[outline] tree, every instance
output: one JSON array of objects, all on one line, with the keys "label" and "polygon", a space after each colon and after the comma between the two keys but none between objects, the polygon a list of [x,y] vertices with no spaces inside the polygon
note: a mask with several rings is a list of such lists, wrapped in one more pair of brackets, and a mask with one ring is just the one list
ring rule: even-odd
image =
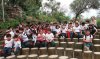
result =
[{"label": "tree", "polygon": [[48,13],[52,15],[54,13],[58,11],[60,7],[60,2],[58,2],[55,0],[48,0],[48,2],[46,2],[42,8],[44,12],[46,12],[47,15]]},{"label": "tree", "polygon": [[28,0],[24,2],[24,11],[28,14],[26,15],[36,16],[36,14],[37,14],[39,10],[42,5],[41,2],[42,4],[42,0]]},{"label": "tree", "polygon": [[64,16],[66,15],[62,12],[55,12],[53,15],[53,16],[58,22],[62,22],[70,20],[69,19],[69,17],[68,16]]},{"label": "tree", "polygon": [[[5,18],[9,19],[8,18],[16,18],[16,17],[20,17],[21,15],[26,15],[26,16],[36,16],[36,14],[38,14],[38,10],[40,9],[41,6],[42,6],[42,0],[4,0],[4,3],[5,5],[4,6],[5,7]],[[2,15],[2,11],[1,11],[2,9],[0,8],[0,15]],[[1,0],[0,0],[0,4],[1,4]],[[1,19],[1,16],[0,19]],[[1,5],[0,5],[1,6]]]},{"label": "tree", "polygon": [[87,10],[92,8],[93,9],[98,9],[100,7],[100,3],[99,0],[75,0],[74,2],[73,0],[73,4],[72,2],[70,6],[73,12],[74,12],[76,16],[74,17],[76,18],[82,13],[85,11],[87,11]]},{"label": "tree", "polygon": [[[66,20],[70,20],[69,19],[67,16],[65,16],[64,12],[67,12],[65,10],[60,8],[60,2],[58,2],[55,0],[47,0],[47,2],[43,4],[42,9],[41,7],[41,12],[44,13],[42,14],[46,16],[42,17],[42,18],[46,19],[46,21],[55,21],[55,20],[59,22],[62,22]],[[48,18],[48,16],[49,16],[49,17]]]}]

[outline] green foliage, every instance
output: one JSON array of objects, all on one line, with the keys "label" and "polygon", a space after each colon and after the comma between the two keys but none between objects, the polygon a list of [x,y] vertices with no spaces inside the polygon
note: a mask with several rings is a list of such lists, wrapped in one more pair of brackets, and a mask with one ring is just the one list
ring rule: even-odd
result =
[{"label": "green foliage", "polygon": [[21,22],[23,21],[17,19],[15,20],[10,20],[5,22],[1,22],[0,25],[0,29],[6,29],[10,27],[15,27]]},{"label": "green foliage", "polygon": [[64,15],[64,13],[62,12],[55,12],[53,15],[54,18],[59,22],[68,21],[69,19],[69,17]]},{"label": "green foliage", "polygon": [[40,13],[37,17],[39,21],[48,22],[52,22],[57,20],[53,17],[49,15],[49,16],[42,13]]},{"label": "green foliage", "polygon": [[51,14],[53,15],[47,15],[43,13],[40,13],[37,17],[37,18],[39,21],[50,22],[62,22],[70,20],[69,19],[69,17],[64,15],[62,12],[57,12],[55,13]]},{"label": "green foliage", "polygon": [[97,26],[100,27],[100,18],[98,19],[97,20]]},{"label": "green foliage", "polygon": [[[33,16],[31,15],[36,16],[37,12],[38,14],[39,9],[42,5],[41,6],[41,1],[39,0],[26,0],[24,3],[24,10],[26,13],[26,15],[30,15]],[[23,8],[23,7],[22,6],[22,8]]]},{"label": "green foliage", "polygon": [[[60,6],[60,2],[58,2],[55,0],[47,0],[50,2],[45,3],[45,6],[43,7],[50,8],[52,10],[51,13],[43,12],[39,12],[41,11],[40,8],[41,6],[42,8],[42,0],[4,0],[5,6],[4,4],[5,8],[5,16],[6,22],[1,22],[0,27],[0,28],[5,29],[11,26],[14,27],[19,24],[22,20],[20,19],[27,20],[27,18],[31,16],[33,20],[47,22],[56,22],[56,21],[60,22],[65,21],[69,19],[69,17],[67,17],[64,15],[64,11],[63,13],[60,9],[59,11]],[[0,8],[0,19],[2,19],[2,8]],[[1,0],[0,0],[0,4],[1,4]],[[28,21],[32,21],[30,20],[28,19]],[[13,19],[15,20],[10,20]],[[17,15],[19,16],[16,16]],[[10,17],[11,16],[13,17]]]},{"label": "green foliage", "polygon": [[[5,4],[4,3],[5,11],[5,17],[6,19],[11,18],[16,18],[16,15],[19,14],[20,14],[20,15],[18,15],[20,18],[22,16],[19,16],[22,15],[23,18],[25,16],[36,16],[36,14],[37,14],[39,10],[42,5],[42,1],[41,3],[42,0],[3,0],[4,2]],[[0,8],[0,19],[2,19],[2,8]],[[1,0],[0,1],[0,4],[3,4],[1,2],[2,0]],[[15,16],[13,15],[11,14],[15,14]],[[0,6],[1,6],[2,5],[0,5]],[[20,12],[21,12],[22,13],[20,13]],[[12,16],[14,17],[11,17]]]}]

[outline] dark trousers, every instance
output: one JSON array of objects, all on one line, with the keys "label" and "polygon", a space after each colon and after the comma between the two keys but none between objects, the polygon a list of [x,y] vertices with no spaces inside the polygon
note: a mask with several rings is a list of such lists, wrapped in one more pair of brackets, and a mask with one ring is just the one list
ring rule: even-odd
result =
[{"label": "dark trousers", "polygon": [[61,33],[62,37],[63,35],[65,39],[66,37],[66,33]]},{"label": "dark trousers", "polygon": [[17,47],[15,52],[14,50],[14,54],[17,55],[20,53],[20,48],[18,47]]},{"label": "dark trousers", "polygon": [[35,46],[40,48],[41,47],[46,47],[46,44],[48,44],[44,41],[37,41]]},{"label": "dark trousers", "polygon": [[74,32],[70,32],[70,37],[72,42],[73,38]]},{"label": "dark trousers", "polygon": [[77,33],[78,41],[79,43],[79,38],[82,38],[82,36],[80,32],[75,32]]},{"label": "dark trousers", "polygon": [[55,47],[55,42],[53,40],[52,42],[48,42],[47,45],[47,47]]},{"label": "dark trousers", "polygon": [[22,42],[22,47],[25,48],[30,48],[30,42],[28,41],[24,42]]},{"label": "dark trousers", "polygon": [[6,57],[10,55],[11,55],[12,49],[10,47],[6,47],[3,49],[4,53],[4,57]]}]

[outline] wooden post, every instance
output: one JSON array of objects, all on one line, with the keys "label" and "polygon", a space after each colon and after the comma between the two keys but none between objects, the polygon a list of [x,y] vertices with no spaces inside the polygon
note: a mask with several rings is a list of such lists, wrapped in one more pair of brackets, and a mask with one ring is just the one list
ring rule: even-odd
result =
[{"label": "wooden post", "polygon": [[68,43],[67,48],[73,48],[74,50],[74,47],[75,43],[73,42],[68,42],[67,45]]},{"label": "wooden post", "polygon": [[94,59],[100,59],[100,52],[94,52]]},{"label": "wooden post", "polygon": [[94,44],[94,52],[100,52],[100,44]]},{"label": "wooden post", "polygon": [[69,57],[70,58],[74,57],[73,56],[73,48],[66,48],[65,51],[65,55]]},{"label": "wooden post", "polygon": [[21,55],[17,56],[17,59],[27,59],[27,56],[25,55]]},{"label": "wooden post", "polygon": [[92,51],[84,51],[83,55],[83,59],[92,59]]},{"label": "wooden post", "polygon": [[100,32],[97,32],[96,35],[100,35]]},{"label": "wooden post", "polygon": [[83,38],[79,38],[81,39],[78,41],[83,42]]},{"label": "wooden post", "polygon": [[100,29],[97,29],[98,32],[100,32]]},{"label": "wooden post", "polygon": [[66,42],[60,42],[60,47],[66,48],[67,46]]},{"label": "wooden post", "polygon": [[67,42],[71,42],[71,38],[67,38]]},{"label": "wooden post", "polygon": [[48,59],[58,59],[58,55],[50,55]]},{"label": "wooden post", "polygon": [[93,44],[100,44],[100,39],[93,39]]},{"label": "wooden post", "polygon": [[82,49],[83,47],[83,42],[77,42],[75,45],[75,49]]},{"label": "wooden post", "polygon": [[13,56],[9,56],[5,59],[15,59],[15,55],[11,55]]},{"label": "wooden post", "polygon": [[40,54],[39,59],[48,59],[48,55],[41,55]]},{"label": "wooden post", "polygon": [[60,56],[59,59],[68,59],[68,56]]},{"label": "wooden post", "polygon": [[48,50],[48,55],[56,55],[56,48],[54,47],[49,47]]},{"label": "wooden post", "polygon": [[22,48],[22,55],[28,55],[29,53],[29,48]]},{"label": "wooden post", "polygon": [[30,54],[37,54],[38,56],[38,48],[31,48]]},{"label": "wooden post", "polygon": [[60,56],[64,56],[64,48],[62,47],[58,47],[57,50],[57,55]]},{"label": "wooden post", "polygon": [[95,39],[100,39],[99,35],[95,35]]},{"label": "wooden post", "polygon": [[77,58],[69,58],[72,59],[79,59]]},{"label": "wooden post", "polygon": [[76,42],[74,43],[78,42],[78,38],[73,38],[73,42]]},{"label": "wooden post", "polygon": [[55,38],[54,41],[58,41],[58,38]]},{"label": "wooden post", "polygon": [[82,59],[82,50],[78,49],[75,49],[74,52],[74,57],[80,59]]},{"label": "wooden post", "polygon": [[64,42],[64,39],[60,38],[59,37],[59,42]]},{"label": "wooden post", "polygon": [[39,55],[43,55],[47,54],[47,48],[45,47],[41,47],[39,50]]},{"label": "wooden post", "polygon": [[59,41],[55,41],[56,46],[54,47],[59,47]]},{"label": "wooden post", "polygon": [[38,59],[38,55],[36,54],[31,54],[33,55],[28,55],[28,59]]}]

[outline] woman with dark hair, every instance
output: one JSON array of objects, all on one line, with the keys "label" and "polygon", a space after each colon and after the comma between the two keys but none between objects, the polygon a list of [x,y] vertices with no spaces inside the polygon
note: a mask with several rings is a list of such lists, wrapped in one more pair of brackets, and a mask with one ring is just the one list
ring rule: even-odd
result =
[{"label": "woman with dark hair", "polygon": [[96,27],[94,27],[91,23],[88,28],[89,29],[91,34],[94,35],[95,35],[97,31]]}]

